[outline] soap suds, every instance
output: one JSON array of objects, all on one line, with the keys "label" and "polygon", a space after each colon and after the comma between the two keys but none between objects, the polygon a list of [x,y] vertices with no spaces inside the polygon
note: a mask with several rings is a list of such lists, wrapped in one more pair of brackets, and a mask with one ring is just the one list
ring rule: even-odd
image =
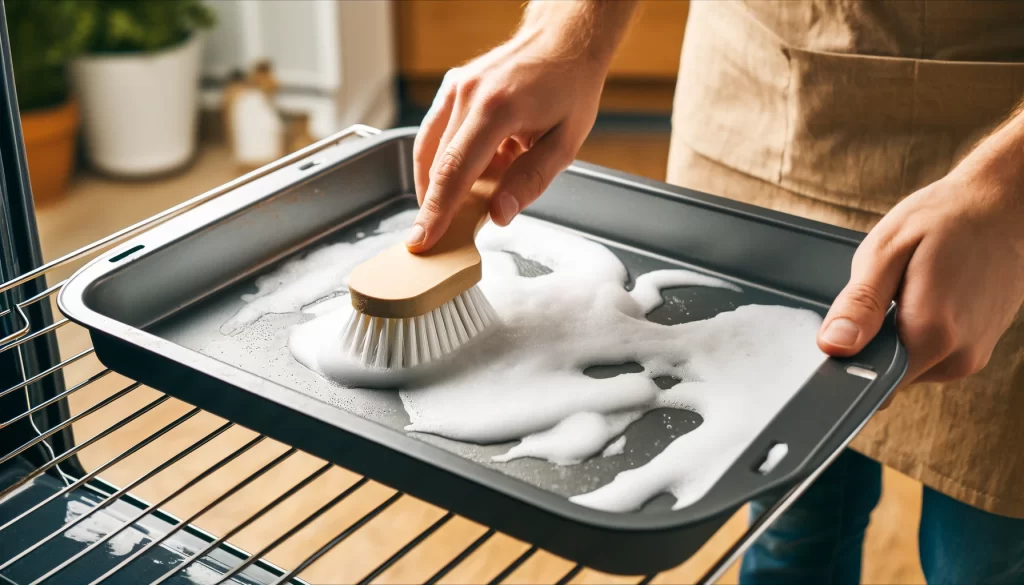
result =
[{"label": "soap suds", "polygon": [[[184,572],[187,579],[196,585],[213,585],[221,582],[222,574],[198,562],[194,562],[186,568]],[[235,579],[230,579],[228,583],[236,583]]]},{"label": "soap suds", "polygon": [[511,448],[506,454],[493,457],[492,461],[505,462],[522,457],[533,457],[545,459],[558,465],[570,465],[579,463],[600,451],[611,438],[622,433],[628,425],[640,418],[641,413],[635,412],[623,414],[604,415],[593,412],[577,412],[567,417],[552,428],[548,430],[528,435],[517,445]]},{"label": "soap suds", "polygon": [[[739,291],[734,283],[684,270],[661,270],[637,276],[632,291],[626,291],[627,269],[607,247],[523,216],[507,229],[486,225],[477,240],[483,256],[484,276],[480,286],[503,322],[489,336],[463,349],[429,377],[404,381],[399,395],[412,423],[406,429],[482,445],[521,440],[497,461],[534,457],[567,467],[598,455],[645,413],[656,408],[686,408],[703,415],[704,423],[674,440],[647,464],[618,474],[610,483],[571,499],[578,504],[605,510],[631,512],[662,492],[674,494],[677,509],[700,499],[826,358],[814,344],[820,316],[810,311],[778,306],[746,305],[703,321],[666,325],[646,321],[645,316],[662,303],[661,290],[679,286],[716,287]],[[261,280],[258,293],[245,299],[249,304],[224,326],[224,332],[236,331],[267,313],[301,311],[315,317],[291,328],[287,346],[298,362],[334,381],[351,385],[351,366],[336,343],[352,309],[343,293],[348,270],[402,236],[388,230],[407,225],[411,217],[396,219],[356,243],[328,246],[290,263]],[[644,371],[596,380],[581,373],[589,366],[629,363],[639,363]],[[538,275],[520,276],[514,254],[551,270]],[[653,380],[664,375],[683,380],[669,390],[660,390]]]},{"label": "soap suds", "polygon": [[623,435],[607,446],[602,453],[602,457],[610,457],[623,454],[626,441],[626,437]]},{"label": "soap suds", "polygon": [[[104,510],[95,511],[87,518],[63,533],[65,537],[82,543],[89,544],[96,542],[108,534],[117,530],[125,523]],[[130,553],[134,547],[147,538],[143,532],[129,526],[106,542],[106,547],[111,555],[119,557]],[[67,503],[65,518],[65,524],[73,522],[94,508],[83,501],[72,500]]]},{"label": "soap suds", "polygon": [[397,214],[381,223],[375,236],[365,237],[351,243],[341,243],[320,247],[299,258],[289,260],[273,271],[256,279],[257,292],[241,296],[245,306],[221,327],[221,332],[226,335],[232,335],[266,315],[295,313],[313,303],[347,290],[347,279],[350,273],[359,263],[401,240],[401,231],[395,227],[409,225],[416,214],[412,210]]}]

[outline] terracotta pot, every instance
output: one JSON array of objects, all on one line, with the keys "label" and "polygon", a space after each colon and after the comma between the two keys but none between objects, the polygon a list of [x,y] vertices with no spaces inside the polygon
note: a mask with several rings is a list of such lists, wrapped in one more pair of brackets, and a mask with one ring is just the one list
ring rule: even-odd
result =
[{"label": "terracotta pot", "polygon": [[25,112],[21,113],[22,127],[33,197],[36,205],[45,205],[61,198],[66,192],[68,183],[74,167],[74,157],[77,132],[79,124],[79,109],[76,101],[72,99],[62,105],[45,109]]}]

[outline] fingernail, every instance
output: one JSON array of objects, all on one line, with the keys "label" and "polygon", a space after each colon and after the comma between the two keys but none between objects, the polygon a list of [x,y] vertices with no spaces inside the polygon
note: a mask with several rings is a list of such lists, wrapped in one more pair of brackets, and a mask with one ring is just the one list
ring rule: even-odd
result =
[{"label": "fingernail", "polygon": [[499,207],[502,217],[504,223],[507,224],[515,217],[519,210],[519,205],[517,200],[511,195],[505,194],[500,196],[499,201]]},{"label": "fingernail", "polygon": [[839,318],[832,321],[825,330],[822,336],[823,340],[832,345],[840,347],[849,347],[855,344],[859,336],[860,330],[859,326],[848,318]]},{"label": "fingernail", "polygon": [[423,242],[425,235],[425,230],[421,225],[415,224],[411,229],[407,238],[406,243],[409,246],[414,246]]}]

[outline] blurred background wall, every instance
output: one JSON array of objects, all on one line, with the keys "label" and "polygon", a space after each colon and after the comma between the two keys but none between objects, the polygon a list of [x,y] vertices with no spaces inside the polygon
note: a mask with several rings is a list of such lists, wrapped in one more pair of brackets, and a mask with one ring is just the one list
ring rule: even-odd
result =
[{"label": "blurred background wall", "polygon": [[[219,143],[229,148],[237,170],[255,168],[357,122],[382,128],[418,124],[446,72],[508,39],[517,27],[526,3],[521,0],[166,0],[5,0],[29,164],[38,207],[62,199],[81,172],[95,171],[112,178],[144,179],[184,172],[194,164],[206,144]],[[620,139],[651,156],[639,156],[633,172],[663,179],[664,155],[676,73],[689,5],[686,0],[650,0],[641,2],[638,17],[613,63],[603,98],[598,132],[614,119],[617,129],[633,133]],[[597,161],[613,160],[618,143],[595,141],[583,155]]]},{"label": "blurred background wall", "polygon": [[202,95],[204,110],[220,109],[222,88],[234,70],[245,71],[263,59],[271,63],[279,85],[276,101],[280,109],[288,113],[302,113],[309,116],[311,134],[318,138],[355,123],[364,123],[381,127],[389,126],[397,119],[398,111],[396,46],[399,41],[394,22],[396,3],[374,0],[339,1],[331,0],[203,0],[217,15],[217,26],[209,32],[202,67],[204,89]]},{"label": "blurred background wall", "polygon": [[[471,0],[423,0],[395,3],[399,72],[402,83],[402,95],[407,106],[414,109],[428,106],[445,72],[507,39],[518,25],[525,3],[520,0],[475,1]],[[689,3],[682,0],[647,0],[640,3],[638,18],[613,61],[602,105],[602,112],[669,115]]]},{"label": "blurred background wall", "polygon": [[[219,108],[220,88],[234,69],[245,69],[262,58],[271,61],[281,87],[277,102],[282,109],[309,114],[312,133],[318,137],[357,121],[386,128],[399,120],[413,123],[429,105],[444,73],[507,39],[516,29],[525,3],[520,0],[424,0],[389,2],[380,1],[288,0],[204,0],[217,14],[218,26],[210,32],[203,63],[204,105],[207,109]],[[613,63],[602,107],[603,112],[668,116],[688,9],[688,1],[649,0],[642,3],[638,20]]]}]

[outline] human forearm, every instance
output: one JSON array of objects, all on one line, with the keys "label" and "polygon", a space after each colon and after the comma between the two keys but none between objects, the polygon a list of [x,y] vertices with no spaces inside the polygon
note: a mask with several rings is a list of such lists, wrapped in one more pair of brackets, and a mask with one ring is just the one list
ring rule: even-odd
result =
[{"label": "human forearm", "polygon": [[948,381],[972,375],[985,367],[998,342],[1019,313],[1024,297],[1024,108],[1018,107],[996,130],[978,144],[950,173],[903,199],[871,230],[854,255],[850,281],[833,304],[819,336],[819,346],[830,355],[844,357],[855,355],[877,334],[892,300],[897,302],[896,324],[910,361],[904,383]]},{"label": "human forearm", "polygon": [[1016,236],[1017,244],[1023,255],[1024,253],[1024,220],[1024,99],[1000,126],[977,146],[952,172],[951,176],[962,178],[975,187],[969,195],[975,198],[979,206],[995,206],[1011,217],[1016,217],[1019,222],[1010,237]]},{"label": "human forearm", "polygon": [[583,55],[608,67],[631,22],[637,5],[636,0],[577,0],[571,1],[549,0],[533,0],[526,8],[522,23],[515,36],[521,40],[545,37],[558,47],[565,58],[576,58]]},{"label": "human forearm", "polygon": [[975,148],[957,167],[954,172],[984,173],[1009,187],[1014,187],[1020,197],[1024,197],[1024,99],[1000,126],[991,134],[979,143]]}]

